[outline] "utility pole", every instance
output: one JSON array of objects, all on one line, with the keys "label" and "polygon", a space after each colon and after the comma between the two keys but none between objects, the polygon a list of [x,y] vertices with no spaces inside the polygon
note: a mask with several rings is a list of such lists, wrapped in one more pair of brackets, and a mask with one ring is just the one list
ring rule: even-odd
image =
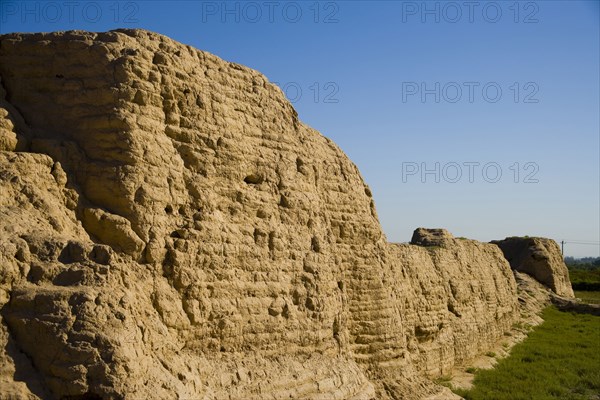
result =
[{"label": "utility pole", "polygon": [[564,259],[564,245],[565,241],[563,239],[561,242],[561,254],[563,257]]}]

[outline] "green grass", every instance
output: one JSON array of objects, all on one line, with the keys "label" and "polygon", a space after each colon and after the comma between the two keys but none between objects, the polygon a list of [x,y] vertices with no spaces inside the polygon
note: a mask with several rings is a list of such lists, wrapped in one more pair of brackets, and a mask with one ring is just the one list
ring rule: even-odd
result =
[{"label": "green grass", "polygon": [[513,348],[510,356],[499,361],[493,370],[477,370],[473,388],[468,391],[455,389],[456,393],[468,400],[570,399],[574,400],[595,399],[600,390],[600,317],[584,314],[577,314],[558,311],[555,307],[549,307],[543,313],[544,323],[533,330],[527,339]]},{"label": "green grass", "polygon": [[583,301],[584,302],[594,304],[600,304],[600,292],[596,291],[575,291],[575,297]]},{"label": "green grass", "polygon": [[600,291],[600,268],[592,269],[587,269],[569,268],[569,275],[573,289],[576,290]]}]

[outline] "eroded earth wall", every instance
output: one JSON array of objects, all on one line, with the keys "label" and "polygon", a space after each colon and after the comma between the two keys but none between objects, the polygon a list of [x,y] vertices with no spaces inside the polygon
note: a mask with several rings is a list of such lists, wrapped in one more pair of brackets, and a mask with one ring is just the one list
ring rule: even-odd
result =
[{"label": "eroded earth wall", "polygon": [[259,73],[148,31],[120,30],[104,33],[75,32],[0,35],[0,190],[0,302],[2,321],[0,336],[0,391],[21,398],[57,398],[83,395],[110,398],[268,399],[299,398],[324,399],[423,398],[445,390],[430,381],[459,363],[485,351],[519,318],[516,283],[510,267],[498,246],[460,239],[441,231],[441,240],[401,245],[389,244],[381,230],[371,193],[356,167],[333,142],[302,123],[282,92]]}]

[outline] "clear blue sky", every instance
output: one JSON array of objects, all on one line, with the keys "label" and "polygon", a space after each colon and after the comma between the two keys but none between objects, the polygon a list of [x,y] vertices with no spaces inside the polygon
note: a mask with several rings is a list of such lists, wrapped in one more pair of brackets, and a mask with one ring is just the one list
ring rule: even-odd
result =
[{"label": "clear blue sky", "polygon": [[[66,2],[0,1],[0,33],[80,29],[102,31],[120,27],[145,28],[256,69],[286,89],[302,120],[335,141],[356,163],[373,191],[381,223],[390,241],[409,241],[414,227],[445,227],[457,235],[486,241],[513,235],[545,236],[558,240],[600,242],[600,201],[599,30],[600,10],[598,1],[477,1],[473,2],[339,1],[268,1],[246,2],[198,1],[78,1],[69,7]],[[599,256],[600,245],[565,244],[565,254],[573,256]],[[431,171],[422,177],[423,167]]]}]

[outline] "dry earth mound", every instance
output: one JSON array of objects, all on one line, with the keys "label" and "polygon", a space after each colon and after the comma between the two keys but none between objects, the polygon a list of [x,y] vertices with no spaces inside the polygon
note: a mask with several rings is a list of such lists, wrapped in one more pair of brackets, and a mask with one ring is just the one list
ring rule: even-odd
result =
[{"label": "dry earth mound", "polygon": [[500,247],[511,266],[515,270],[526,273],[552,289],[558,295],[570,298],[574,297],[569,277],[569,273],[564,261],[558,244],[554,241],[546,238],[530,237],[510,237],[503,240],[491,242]]}]

